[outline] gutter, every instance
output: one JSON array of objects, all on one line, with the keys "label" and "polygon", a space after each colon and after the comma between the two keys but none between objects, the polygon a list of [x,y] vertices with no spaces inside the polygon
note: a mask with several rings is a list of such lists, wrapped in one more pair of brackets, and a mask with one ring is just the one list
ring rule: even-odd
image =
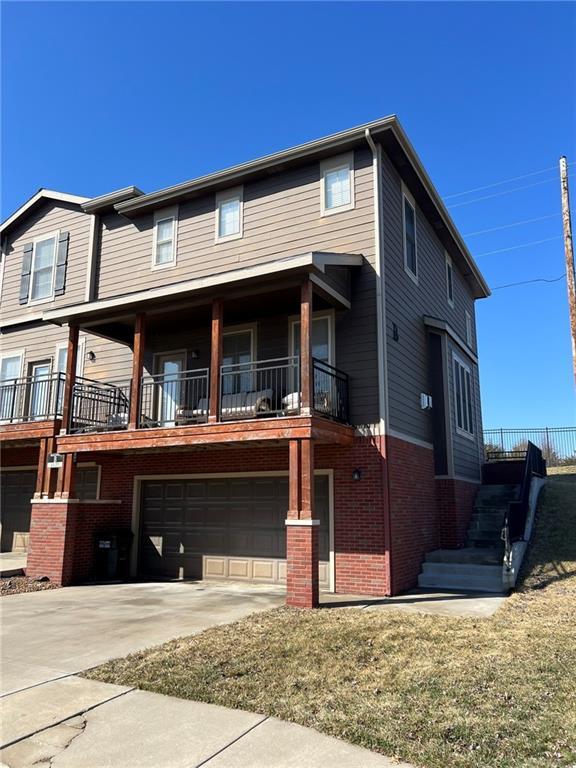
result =
[{"label": "gutter", "polygon": [[393,595],[392,546],[391,515],[390,504],[388,458],[388,444],[386,431],[388,426],[388,380],[387,357],[386,317],[385,265],[384,252],[382,183],[381,174],[381,144],[376,145],[369,128],[365,128],[365,137],[373,156],[374,222],[374,236],[377,312],[377,338],[378,360],[379,424],[381,456],[384,447],[382,472],[383,490],[386,500],[384,512],[384,524],[386,541],[388,545],[387,572],[389,592]]}]

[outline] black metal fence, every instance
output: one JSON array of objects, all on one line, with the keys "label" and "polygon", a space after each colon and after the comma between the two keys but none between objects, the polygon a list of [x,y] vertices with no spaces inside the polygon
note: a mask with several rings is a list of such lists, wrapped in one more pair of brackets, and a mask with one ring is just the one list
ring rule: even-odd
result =
[{"label": "black metal fence", "polygon": [[317,413],[342,422],[348,422],[348,376],[342,372],[322,361],[313,359],[314,409]]},{"label": "black metal fence", "polygon": [[101,431],[109,431],[127,429],[129,420],[131,381],[115,382],[100,382],[77,376],[73,389],[70,422],[70,432],[75,433]]},{"label": "black metal fence", "polygon": [[46,376],[30,376],[0,383],[0,423],[15,423],[29,421],[37,421],[55,419],[61,417],[65,383],[65,374],[60,372]]},{"label": "black metal fence", "polygon": [[208,418],[209,392],[209,376],[208,369],[197,369],[199,370],[184,371],[177,374],[160,374],[143,378],[141,388],[141,399],[139,421],[139,427],[162,427],[206,422]]},{"label": "black metal fence", "polygon": [[498,452],[520,452],[524,455],[529,442],[540,448],[548,467],[576,466],[576,427],[553,427],[548,428],[520,429],[496,429],[484,430],[483,434],[485,451],[487,458],[494,458]]}]

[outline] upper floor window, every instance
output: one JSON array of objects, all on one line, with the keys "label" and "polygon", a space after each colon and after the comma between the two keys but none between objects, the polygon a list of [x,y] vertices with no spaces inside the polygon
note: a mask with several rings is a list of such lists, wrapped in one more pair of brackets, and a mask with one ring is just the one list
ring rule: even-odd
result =
[{"label": "upper floor window", "polygon": [[472,317],[470,313],[466,309],[465,313],[466,333],[466,342],[469,347],[472,347],[473,336],[472,323]]},{"label": "upper floor window", "polygon": [[216,242],[241,238],[243,231],[243,193],[242,188],[232,190],[228,190],[217,195],[216,200]]},{"label": "upper floor window", "polygon": [[445,256],[446,262],[445,261],[446,271],[446,284],[447,298],[448,304],[452,307],[454,307],[454,281],[453,264],[450,257],[446,252]]},{"label": "upper floor window", "polygon": [[157,211],[154,216],[153,268],[162,268],[174,266],[176,262],[177,208],[165,209],[167,210]]},{"label": "upper floor window", "polygon": [[454,356],[454,385],[455,403],[457,432],[465,436],[472,437],[474,433],[473,418],[472,393],[472,387],[471,372],[469,367],[461,361],[458,357]]},{"label": "upper floor window", "polygon": [[321,162],[321,212],[323,216],[347,210],[354,208],[354,190],[353,153]]},{"label": "upper floor window", "polygon": [[414,200],[405,188],[403,191],[403,229],[404,251],[404,264],[405,270],[416,283],[418,279],[417,235],[416,234],[416,212]]},{"label": "upper floor window", "polygon": [[55,235],[47,238],[35,241],[33,245],[31,271],[31,284],[30,301],[36,301],[53,297],[54,287],[54,276],[55,268],[57,236]]}]

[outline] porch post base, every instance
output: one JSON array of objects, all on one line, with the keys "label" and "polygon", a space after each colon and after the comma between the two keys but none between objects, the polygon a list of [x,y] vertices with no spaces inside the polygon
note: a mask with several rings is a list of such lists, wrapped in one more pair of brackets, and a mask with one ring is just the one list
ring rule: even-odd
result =
[{"label": "porch post base", "polygon": [[290,519],[287,523],[286,531],[287,547],[287,583],[286,604],[293,607],[304,608],[314,608],[319,606],[319,521],[307,519],[294,520]]}]

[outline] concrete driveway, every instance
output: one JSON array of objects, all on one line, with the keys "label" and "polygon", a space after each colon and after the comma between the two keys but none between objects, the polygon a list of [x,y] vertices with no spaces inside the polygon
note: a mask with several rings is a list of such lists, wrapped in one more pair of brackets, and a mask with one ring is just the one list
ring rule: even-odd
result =
[{"label": "concrete driveway", "polygon": [[262,611],[284,604],[284,591],[264,586],[220,584],[200,582],[154,583],[115,584],[83,586],[3,597],[0,602],[1,693],[13,692],[95,666],[109,659],[118,657],[165,642],[171,639],[200,632],[209,627],[238,620],[256,611]]},{"label": "concrete driveway", "polygon": [[394,761],[308,729],[258,714],[224,708],[84,679],[73,674],[110,659],[243,617],[284,603],[284,592],[267,587],[197,583],[148,583],[77,587],[5,597],[0,602],[2,639],[1,651],[3,700],[0,746],[0,768],[188,768],[204,766],[245,768],[322,768],[331,764],[346,768],[402,768]]}]

